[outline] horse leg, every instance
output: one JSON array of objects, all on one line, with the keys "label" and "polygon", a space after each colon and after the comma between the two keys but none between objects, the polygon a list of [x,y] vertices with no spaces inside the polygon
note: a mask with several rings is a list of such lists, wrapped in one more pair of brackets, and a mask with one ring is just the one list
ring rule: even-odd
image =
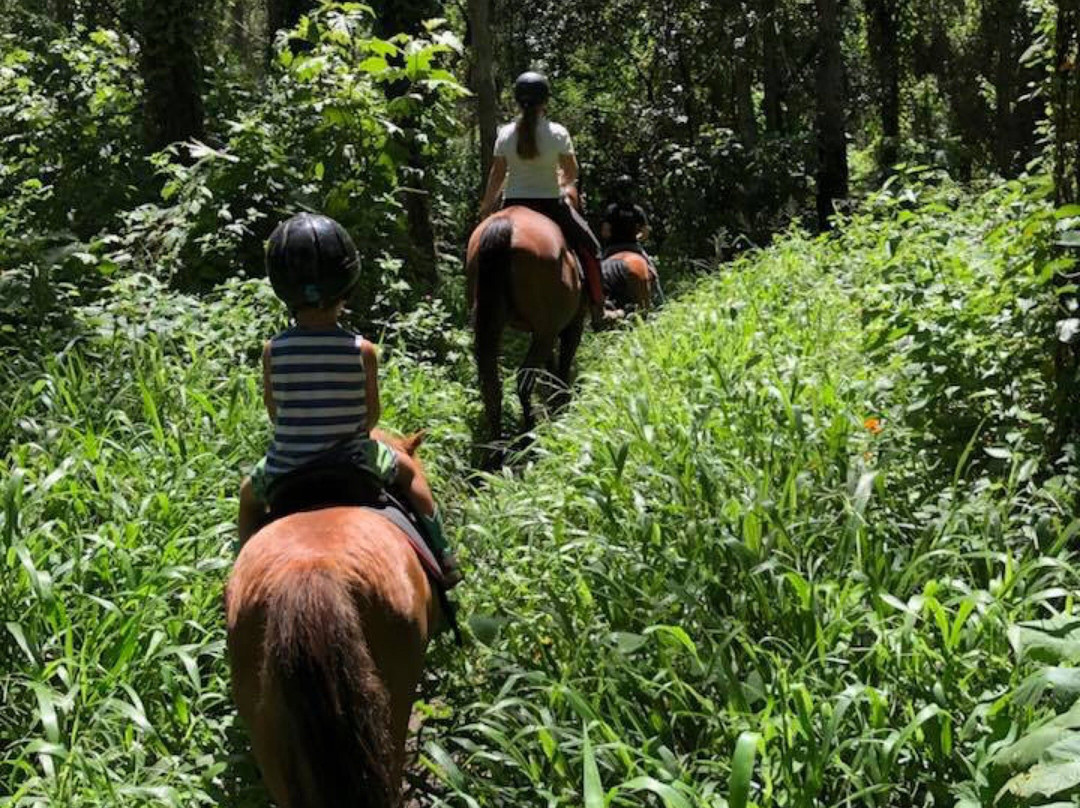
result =
[{"label": "horse leg", "polygon": [[501,314],[490,317],[483,328],[477,328],[474,344],[474,353],[477,364],[480,388],[489,432],[489,438],[493,441],[499,441],[502,436],[502,383],[499,365],[499,351],[504,324]]},{"label": "horse leg", "polygon": [[585,325],[584,309],[559,336],[559,355],[558,366],[556,375],[559,381],[561,388],[557,401],[557,409],[563,409],[568,405],[571,397],[571,386],[573,378],[573,365],[576,354],[581,341]]},{"label": "horse leg", "polygon": [[535,388],[538,374],[549,365],[554,347],[554,339],[549,335],[534,333],[528,352],[522,365],[517,372],[517,389],[522,409],[524,427],[526,431],[533,429],[535,422],[532,409],[532,394]]}]

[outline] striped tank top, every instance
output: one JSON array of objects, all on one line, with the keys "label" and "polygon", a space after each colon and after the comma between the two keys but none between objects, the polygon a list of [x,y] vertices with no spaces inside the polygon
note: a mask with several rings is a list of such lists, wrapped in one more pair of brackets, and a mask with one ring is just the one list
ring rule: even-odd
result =
[{"label": "striped tank top", "polygon": [[270,344],[270,371],[273,400],[276,406],[274,439],[267,454],[266,473],[272,479],[331,453],[350,453],[360,450],[367,439],[366,376],[361,350],[363,337],[340,328],[327,331],[318,331],[294,327],[273,338]]}]

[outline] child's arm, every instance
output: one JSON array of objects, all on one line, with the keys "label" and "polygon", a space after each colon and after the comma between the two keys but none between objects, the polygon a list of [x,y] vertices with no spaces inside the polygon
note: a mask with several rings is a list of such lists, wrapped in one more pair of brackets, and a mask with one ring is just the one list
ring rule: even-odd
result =
[{"label": "child's arm", "polygon": [[268,415],[272,423],[276,421],[276,407],[273,396],[271,365],[271,343],[269,340],[264,343],[262,358],[263,374],[263,400]]},{"label": "child's arm", "polygon": [[381,413],[381,406],[378,382],[378,355],[376,346],[368,340],[364,340],[361,345],[361,353],[365,371],[367,426],[369,433],[377,426]]}]

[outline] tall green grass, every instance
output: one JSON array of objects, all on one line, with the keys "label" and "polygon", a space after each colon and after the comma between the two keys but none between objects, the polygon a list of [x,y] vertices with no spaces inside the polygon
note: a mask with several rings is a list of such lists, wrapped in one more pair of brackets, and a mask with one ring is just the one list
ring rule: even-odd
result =
[{"label": "tall green grass", "polygon": [[[0,483],[0,804],[13,806],[266,805],[242,735],[237,732],[227,680],[221,588],[232,561],[237,486],[243,474],[263,451],[270,431],[262,409],[257,368],[261,340],[281,325],[279,309],[261,283],[228,286],[211,302],[168,293],[151,279],[140,276],[121,282],[105,305],[76,312],[72,341],[56,353],[9,358],[11,394],[0,406],[0,437],[6,448]],[[402,356],[385,372],[386,420],[404,430],[430,426],[434,442],[443,447],[430,466],[437,482],[460,472],[469,443],[464,389],[440,368],[413,364]]]},{"label": "tall green grass", "polygon": [[[1070,798],[1080,635],[1070,617],[1077,580],[1076,465],[1071,445],[1055,457],[1048,376],[1052,213],[1038,183],[1008,185],[975,199],[953,188],[897,182],[830,239],[792,235],[727,267],[638,329],[589,340],[578,398],[509,469],[477,480],[469,470],[471,430],[478,417],[471,371],[462,360],[439,366],[391,346],[383,377],[386,420],[397,429],[431,428],[428,463],[471,576],[459,595],[476,641],[464,654],[437,643],[420,711],[424,804],[456,806],[832,806],[1032,804]],[[266,288],[231,284],[208,302],[171,294],[140,277],[123,281],[102,306],[75,312],[72,338],[5,356],[0,441],[8,451],[0,475],[0,806],[266,805],[229,702],[220,589],[231,561],[234,491],[268,436],[255,370],[260,340],[280,324]]]},{"label": "tall green grass", "polygon": [[1043,246],[1054,225],[1038,183],[1004,187],[975,200],[952,188],[889,188],[835,238],[811,240],[793,234],[765,252],[746,257],[595,357],[574,412],[546,429],[524,474],[491,478],[486,493],[464,503],[465,539],[477,570],[465,595],[483,645],[449,681],[455,713],[427,748],[426,764],[443,780],[447,805],[979,805],[1035,798],[1027,769],[1044,756],[1045,795],[1072,793],[1071,761],[1054,770],[1078,738],[1062,727],[1020,742],[1029,725],[1077,696],[1075,624],[1070,618],[1080,570],[1073,553],[1077,484],[1074,451],[1048,458],[1050,325],[1049,258]]}]

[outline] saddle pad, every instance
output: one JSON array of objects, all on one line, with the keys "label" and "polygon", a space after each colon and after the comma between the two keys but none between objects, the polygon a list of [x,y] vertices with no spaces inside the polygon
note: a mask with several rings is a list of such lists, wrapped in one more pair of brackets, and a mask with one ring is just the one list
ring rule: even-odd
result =
[{"label": "saddle pad", "polygon": [[446,581],[439,564],[421,533],[411,511],[403,501],[351,465],[341,463],[312,468],[302,468],[283,477],[271,486],[269,522],[294,513],[338,506],[359,507],[389,520],[405,534],[432,582],[438,589],[445,589]]}]

